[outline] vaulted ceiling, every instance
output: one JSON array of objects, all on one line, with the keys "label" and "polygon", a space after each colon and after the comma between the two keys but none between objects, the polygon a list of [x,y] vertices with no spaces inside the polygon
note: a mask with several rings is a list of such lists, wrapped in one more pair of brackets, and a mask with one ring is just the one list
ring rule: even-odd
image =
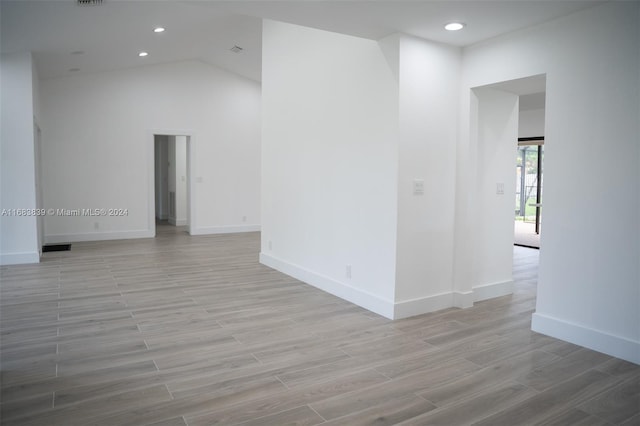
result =
[{"label": "vaulted ceiling", "polygon": [[[258,81],[261,74],[261,22],[265,18],[377,40],[393,33],[400,32],[435,41],[457,46],[466,46],[584,9],[603,2],[598,0],[583,0],[415,1],[241,1],[216,1],[102,0],[100,5],[82,6],[75,0],[0,0],[1,53],[33,51],[41,78],[48,79],[78,73],[97,72],[191,59],[201,60]],[[452,21],[461,21],[467,24],[461,32],[446,32],[442,25]],[[160,26],[167,30],[162,33],[154,33],[153,29]],[[229,49],[239,45],[243,50],[237,54]],[[142,59],[137,55],[144,50],[150,54]]]}]

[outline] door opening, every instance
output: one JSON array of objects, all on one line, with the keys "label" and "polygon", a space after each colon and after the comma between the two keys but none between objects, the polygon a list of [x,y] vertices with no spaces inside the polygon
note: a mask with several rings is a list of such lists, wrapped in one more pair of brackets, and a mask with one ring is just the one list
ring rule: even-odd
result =
[{"label": "door opening", "polygon": [[[470,162],[471,181],[474,190],[469,197],[473,223],[478,224],[472,237],[472,245],[469,261],[475,301],[511,293],[514,280],[513,261],[515,255],[526,249],[514,248],[514,201],[518,190],[514,170],[514,158],[518,138],[544,135],[546,88],[546,76],[541,74],[524,78],[496,83],[471,89],[470,144],[469,152],[474,160]],[[536,192],[534,188],[533,197],[523,208],[533,209],[533,227],[535,227]],[[537,147],[527,149],[535,153],[537,162]]]},{"label": "door opening", "polygon": [[515,223],[514,244],[527,247],[540,248],[539,239],[541,228],[541,218],[543,175],[544,136],[519,138],[516,156],[516,188],[515,211]]},{"label": "door opening", "polygon": [[540,87],[538,92],[520,95],[519,100],[519,112],[518,135],[516,150],[516,185],[514,231],[514,245],[539,249],[542,226],[544,173],[543,173],[545,150],[545,121],[546,87]]},{"label": "door opening", "polygon": [[190,149],[190,136],[184,135],[155,134],[153,148],[154,181],[153,194],[154,198],[152,219],[155,226],[156,236],[169,233],[177,233],[188,232],[190,227],[189,215],[190,211],[190,170],[188,158]]}]

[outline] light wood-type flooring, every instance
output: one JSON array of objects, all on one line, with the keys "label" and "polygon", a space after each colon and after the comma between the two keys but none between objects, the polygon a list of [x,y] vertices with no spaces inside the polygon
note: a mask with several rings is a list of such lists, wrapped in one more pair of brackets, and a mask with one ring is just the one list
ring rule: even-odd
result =
[{"label": "light wood-type flooring", "polygon": [[535,304],[538,250],[515,248],[515,294],[483,302],[467,310],[452,309],[393,322],[259,264],[259,233],[191,237],[178,228],[162,226],[156,239],[76,243],[70,252],[47,253],[42,264],[1,267],[1,425],[160,425],[164,426],[237,424],[250,425],[504,425],[640,425],[640,366],[529,331]]},{"label": "light wood-type flooring", "polygon": [[514,244],[522,246],[533,248],[540,248],[540,234],[536,234],[535,229],[535,223],[527,222],[516,220],[514,223]]}]

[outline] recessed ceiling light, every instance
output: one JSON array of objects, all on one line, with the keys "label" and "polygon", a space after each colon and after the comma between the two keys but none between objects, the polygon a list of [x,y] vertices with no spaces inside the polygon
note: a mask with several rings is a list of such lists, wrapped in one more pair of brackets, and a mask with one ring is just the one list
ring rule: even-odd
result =
[{"label": "recessed ceiling light", "polygon": [[165,31],[165,28],[161,27],[156,27],[153,31],[156,33],[161,33]]},{"label": "recessed ceiling light", "polygon": [[73,55],[81,55],[85,53],[84,51],[78,50],[79,51],[74,51],[70,53]]},{"label": "recessed ceiling light", "polygon": [[452,22],[445,25],[445,29],[449,31],[456,31],[460,30],[465,27],[465,24],[464,23],[456,22]]},{"label": "recessed ceiling light", "polygon": [[148,56],[148,52],[143,51],[139,53],[138,56],[140,57],[144,57]]}]

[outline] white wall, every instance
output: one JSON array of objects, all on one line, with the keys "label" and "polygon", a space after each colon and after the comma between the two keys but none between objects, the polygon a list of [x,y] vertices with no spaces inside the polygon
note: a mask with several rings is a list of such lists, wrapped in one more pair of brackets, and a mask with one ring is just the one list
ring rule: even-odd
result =
[{"label": "white wall", "polygon": [[[261,262],[384,315],[393,316],[395,267],[398,119],[398,89],[396,80],[378,44],[373,41],[266,20],[263,25],[262,128],[262,211],[263,222]],[[351,278],[347,277],[347,265],[351,265]]]},{"label": "white wall", "polygon": [[519,114],[519,118],[518,137],[537,137],[545,135],[545,108],[538,108],[540,109],[521,110]]},{"label": "white wall", "polygon": [[474,194],[473,220],[476,225],[475,231],[468,235],[467,243],[475,248],[472,263],[472,287],[475,301],[512,293],[513,244],[514,238],[515,156],[517,147],[519,108],[519,97],[514,94],[490,88],[478,88],[473,90],[472,96],[476,98],[470,113],[477,114],[476,126],[471,127],[470,142],[476,145],[477,162],[476,175],[466,190]]},{"label": "white wall", "polygon": [[[462,233],[460,246],[469,247],[468,278],[461,292],[455,284],[456,192],[456,159],[461,61],[460,49],[399,34],[381,40],[377,47],[365,40],[271,21],[265,25],[263,60],[263,227],[262,262],[384,315],[397,319],[453,306],[470,307],[473,302],[510,293],[513,231],[514,170],[513,165],[518,126],[518,95],[486,89],[476,107],[475,154],[487,167],[473,170],[472,180],[459,193],[475,195],[468,214],[473,226],[471,233]],[[390,208],[381,203],[373,206],[362,189],[373,185],[364,179],[359,186],[351,184],[353,171],[388,170],[391,165],[398,172],[395,205],[396,222],[381,220],[373,227],[375,215]],[[381,263],[377,243],[351,232],[335,233],[346,225],[351,228],[366,226],[379,232],[396,232],[396,238],[387,249],[396,251],[395,262]],[[358,146],[363,135],[373,142],[370,132],[380,126],[393,127],[397,124],[397,136],[389,136],[397,143],[385,145],[386,157],[370,146],[366,156],[348,149]],[[373,273],[362,283],[345,276],[345,266],[357,271],[369,267]],[[368,216],[352,216],[335,200],[348,200],[354,210],[359,204],[367,207]],[[360,73],[384,68],[381,81],[376,73],[364,80]],[[393,277],[381,280],[380,267],[393,272]],[[414,182],[422,182],[424,194],[414,194]],[[376,118],[358,121],[363,116],[370,116],[373,105]],[[503,194],[496,195],[496,183],[503,183]],[[353,168],[340,168],[345,162]],[[372,86],[362,90],[363,82]],[[388,108],[380,113],[380,104]]]},{"label": "white wall", "polygon": [[129,213],[127,217],[47,217],[46,228],[48,241],[68,240],[73,241],[152,236],[155,229],[151,212],[153,198],[148,195],[153,189],[153,134],[193,134],[191,144],[194,208],[191,230],[193,234],[254,230],[259,229],[260,219],[260,86],[252,81],[196,61],[183,62],[111,72],[83,75],[43,81],[41,85],[43,110],[42,128],[46,138],[44,149],[45,206],[53,208],[127,208]]},{"label": "white wall", "polygon": [[[640,248],[638,212],[640,208],[640,145],[638,141],[640,42],[639,26],[640,4],[636,2],[611,2],[532,28],[465,49],[461,100],[461,133],[458,169],[458,191],[469,182],[468,170],[474,167],[472,159],[475,148],[469,141],[471,88],[517,78],[546,73],[545,196],[544,231],[541,244],[537,307],[533,320],[534,330],[636,362],[640,364]],[[461,230],[470,225],[464,214],[456,216]],[[470,206],[460,194],[462,212]],[[464,255],[456,259],[458,267],[464,268]],[[465,271],[459,274],[458,285],[464,285]],[[581,176],[580,185],[575,185],[575,176]]]},{"label": "white wall", "polygon": [[[36,208],[42,210],[44,207],[41,170],[42,170],[41,152],[42,142],[42,133],[40,127],[40,120],[41,114],[40,99],[39,78],[37,68],[34,60],[32,60],[32,90],[34,129],[34,176],[36,199]],[[37,232],[37,244],[39,255],[42,256],[42,247],[44,244],[44,215],[39,215],[36,220]]]},{"label": "white wall", "polygon": [[[167,186],[169,197],[169,201],[168,222],[174,225],[176,224],[177,188],[176,151],[176,136],[168,136],[168,186]],[[175,198],[171,202],[171,193],[173,193]]]},{"label": "white wall", "polygon": [[155,147],[154,151],[155,173],[155,215],[157,219],[164,220],[168,219],[169,206],[168,205],[168,136],[164,135],[156,135],[154,138],[154,143]]},{"label": "white wall", "polygon": [[[461,49],[402,35],[399,40],[399,123],[400,129],[398,187],[398,218],[396,292],[396,318],[413,315],[453,306],[452,284],[453,276],[453,241],[455,198],[455,156],[457,136],[457,113],[461,58]],[[424,195],[414,195],[413,186],[414,179],[424,183]]]},{"label": "white wall", "polygon": [[187,225],[187,136],[175,136],[175,175],[176,179],[175,183],[176,193],[176,214],[175,221],[177,226]]},{"label": "white wall", "polygon": [[[0,59],[1,122],[0,129],[0,210],[23,209],[36,209],[36,202],[34,131],[34,121],[38,103],[37,87],[34,88],[34,82],[32,58],[30,53],[3,54]],[[16,216],[8,213],[0,216],[0,264],[34,263],[39,261],[38,226],[36,216]]]},{"label": "white wall", "polygon": [[180,226],[187,225],[187,136],[172,136],[168,136],[168,193],[174,193],[174,206],[169,206],[168,222],[173,225]]}]

